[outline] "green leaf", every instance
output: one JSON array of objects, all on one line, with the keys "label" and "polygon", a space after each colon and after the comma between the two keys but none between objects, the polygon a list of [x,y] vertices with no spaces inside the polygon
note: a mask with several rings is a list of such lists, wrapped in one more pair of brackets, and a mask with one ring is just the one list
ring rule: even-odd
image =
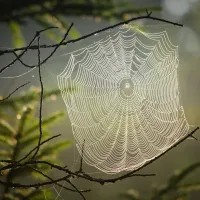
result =
[{"label": "green leaf", "polygon": [[140,33],[145,33],[145,29],[146,31],[145,26],[140,25],[136,24],[129,24],[126,26],[135,32],[138,33],[142,34]]},{"label": "green leaf", "polygon": [[[36,159],[42,159],[44,157],[57,153],[61,150],[62,150],[69,147],[70,145],[71,147],[72,142],[68,140],[67,141],[63,141],[56,143],[58,144],[50,145],[43,147],[43,150],[42,148],[40,152],[36,157]],[[51,155],[52,159],[54,158]]]},{"label": "green leaf", "polygon": [[[69,32],[69,36],[73,39],[76,39],[80,37],[81,36],[79,31],[74,27],[73,26]],[[69,26],[69,25],[68,24],[68,26]]]},{"label": "green leaf", "polygon": [[120,194],[120,196],[124,197],[128,200],[128,199],[131,200],[139,200],[140,198],[139,199],[139,195],[138,191],[134,190],[135,189],[131,189],[129,190],[125,193]]},{"label": "green leaf", "polygon": [[16,132],[12,126],[6,121],[2,119],[1,121],[0,119],[0,134],[7,135],[12,137]]},{"label": "green leaf", "polygon": [[185,169],[177,171],[175,174],[173,174],[169,180],[169,184],[170,186],[174,186],[178,184],[181,181],[189,174],[191,173],[198,168],[200,168],[200,162],[199,162],[192,164],[185,168]]},{"label": "green leaf", "polygon": [[[28,137],[24,137],[20,142],[20,149],[25,150],[27,150],[25,149],[37,143],[39,138],[39,133],[37,133],[39,132],[35,133]],[[45,131],[43,131],[42,138],[42,140],[47,139],[49,137],[50,133]]]},{"label": "green leaf", "polygon": [[[22,34],[21,29],[18,23],[14,21],[10,21],[9,24],[10,32],[11,30],[12,40],[13,46],[17,48],[24,46],[25,46],[25,41]],[[19,54],[19,51],[18,52]]]},{"label": "green leaf", "polygon": [[161,197],[166,194],[173,190],[175,190],[178,186],[178,185],[187,175],[191,173],[195,170],[200,167],[200,162],[196,162],[198,163],[195,163],[189,166],[182,170],[176,171],[169,179],[167,183],[168,184],[163,185],[156,190],[154,195],[153,195],[152,199],[156,200],[160,200]]},{"label": "green leaf", "polygon": [[[55,123],[60,120],[60,119],[64,117],[64,113],[62,112],[57,112],[53,114],[42,120],[42,127],[44,128],[49,125]],[[39,129],[39,123],[37,123],[39,122],[35,123],[30,127],[26,130],[24,131],[24,135],[28,135]]]},{"label": "green leaf", "polygon": [[[61,25],[62,23],[62,27],[61,31],[65,34],[68,29],[70,26],[69,22],[65,19],[63,19],[63,18],[59,16],[59,17],[56,18],[60,21]],[[73,26],[70,30],[69,32],[69,36],[73,39],[79,38],[81,36],[79,31]]]},{"label": "green leaf", "polygon": [[7,150],[1,149],[0,152],[0,157],[2,158],[11,159],[11,152]]},{"label": "green leaf", "polygon": [[6,200],[20,200],[20,199],[9,193],[7,193],[5,194],[3,199]]},{"label": "green leaf", "polygon": [[200,191],[200,183],[193,183],[191,184],[178,186],[177,189],[179,192],[189,193],[190,192],[196,191]]},{"label": "green leaf", "polygon": [[[70,24],[64,19],[61,16],[55,15],[46,14],[39,17],[41,18],[38,18],[38,16],[35,20],[41,25],[45,27],[54,26],[58,27],[61,33],[65,34],[68,29],[70,26]],[[47,32],[46,30],[46,34],[49,34],[49,37],[52,39],[54,39],[54,41],[59,42],[62,40],[62,37],[55,34],[55,32],[52,32],[48,30]],[[80,33],[78,31],[75,27],[72,27],[69,33],[69,36],[74,39],[80,37]]]},{"label": "green leaf", "polygon": [[19,115],[20,115],[20,120],[18,120],[17,136],[18,138],[22,138],[21,137],[23,134],[23,132],[25,128],[30,115],[32,113],[33,109],[33,107],[29,105],[30,106],[24,106],[22,110]]},{"label": "green leaf", "polygon": [[[40,176],[45,177],[43,176],[30,167],[26,166],[24,167],[23,167],[15,169],[15,171],[13,173],[13,177],[21,177],[30,176],[30,174],[32,174],[34,179],[35,178],[41,177],[40,178],[42,177]],[[46,174],[50,171],[48,170],[51,170],[51,167],[49,165],[45,165],[45,164],[40,163],[38,164],[30,165],[34,168]],[[49,161],[47,160],[45,159],[45,161]],[[50,163],[52,160],[51,158],[51,160]],[[44,181],[44,178],[43,179]]]},{"label": "green leaf", "polygon": [[[182,194],[176,194],[175,197],[169,199],[172,200],[186,200],[186,197],[188,200],[187,195],[188,194],[183,193],[185,194],[180,193]],[[167,200],[170,198],[168,197],[164,198]],[[163,198],[163,200],[164,200],[164,199]]]},{"label": "green leaf", "polygon": [[18,168],[13,171],[12,176],[14,178],[21,177],[30,176],[30,174],[33,170],[29,167],[26,166],[22,168]]},{"label": "green leaf", "polygon": [[[46,199],[44,197],[44,192],[41,190],[29,188],[25,188],[27,189],[15,189],[15,196],[20,197],[18,198],[25,200],[23,199],[30,200],[42,200]],[[46,198],[47,197],[46,193],[48,193],[48,197],[52,196],[53,195],[52,192],[48,191],[45,191]]]},{"label": "green leaf", "polygon": [[[44,180],[42,181],[46,180],[50,180],[41,174],[35,171],[32,171],[31,174],[33,177],[34,178],[37,180]],[[45,174],[50,173],[48,172],[52,169],[48,168],[44,168],[46,169],[39,170],[41,171]]]},{"label": "green leaf", "polygon": [[41,190],[37,190],[33,191],[29,196],[26,197],[30,200],[45,200],[43,199],[50,200],[55,200],[55,198],[51,189],[47,189],[46,191],[45,189],[45,195],[44,197],[44,192]]},{"label": "green leaf", "polygon": [[21,189],[17,188],[14,190],[14,195],[17,197],[22,198],[27,196],[31,194],[32,193],[34,189],[30,188]]},{"label": "green leaf", "polygon": [[4,135],[1,134],[0,137],[0,141],[1,145],[8,146],[9,147],[13,147],[16,143],[17,142],[15,138],[9,138]]},{"label": "green leaf", "polygon": [[[61,41],[62,39],[62,37],[56,33],[54,29],[50,29],[46,31],[43,33],[53,41],[57,43]],[[40,25],[45,28],[47,28],[53,25],[51,24],[46,20],[45,19],[43,16],[37,16],[33,18],[35,19],[34,20]]]},{"label": "green leaf", "polygon": [[[10,98],[5,101],[1,102],[1,107],[10,107],[14,109],[16,111],[19,105],[20,106],[28,103],[30,104],[37,103],[40,97],[40,89],[35,87],[32,87],[30,90],[23,94],[19,96]],[[60,90],[56,89],[54,90],[48,91],[44,91],[43,100],[44,100],[48,99],[52,97],[52,95],[58,95],[60,94]]]}]

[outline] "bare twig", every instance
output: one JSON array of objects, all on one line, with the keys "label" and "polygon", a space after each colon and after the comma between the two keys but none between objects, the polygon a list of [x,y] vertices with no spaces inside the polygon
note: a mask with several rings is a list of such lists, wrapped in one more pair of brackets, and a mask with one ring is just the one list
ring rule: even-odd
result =
[{"label": "bare twig", "polygon": [[[33,65],[29,65],[23,62],[18,56],[16,52],[13,52],[13,53],[20,63],[24,66],[28,68],[32,68],[33,66]],[[34,67],[35,67],[36,66],[34,66]]]},{"label": "bare twig", "polygon": [[[150,16],[148,12],[148,14],[143,16],[135,17],[125,21],[123,21],[114,25],[109,26],[105,28],[98,30],[84,36],[80,37],[76,39],[69,40],[65,42],[63,41],[60,45],[60,46],[67,45],[67,44],[76,42],[87,38],[91,36],[105,31],[119,26],[122,25],[130,23],[130,22],[142,19],[147,19],[154,20],[170,24],[177,26],[183,27],[183,24],[178,23],[163,19],[151,16],[152,12],[151,11]],[[6,54],[8,53],[12,53],[18,51],[24,50],[28,47],[23,47],[19,48],[14,48],[0,51],[0,55]],[[40,45],[40,48],[54,48],[59,45],[57,44],[50,45],[42,44],[44,45]],[[30,45],[27,49],[36,50],[38,49],[38,46],[36,45]]]},{"label": "bare twig", "polygon": [[[77,176],[77,177],[85,179],[90,181],[97,182],[101,184],[110,183],[115,183],[117,181],[121,180],[134,176],[140,176],[142,177],[156,175],[154,174],[134,174],[144,168],[146,166],[157,160],[159,158],[171,150],[184,141],[196,132],[199,128],[200,127],[196,127],[192,132],[188,134],[176,143],[173,145],[167,150],[161,154],[137,169],[127,173],[124,175],[120,176],[116,178],[111,179],[107,179],[95,178],[87,174],[81,174],[72,172],[69,170],[65,168],[63,169],[58,166],[54,165],[50,165],[53,167],[51,168],[55,168],[59,170],[65,171],[67,173],[71,174],[73,176]],[[50,164],[47,162],[43,163],[46,164]]]},{"label": "bare twig", "polygon": [[26,82],[28,83],[23,84],[18,87],[13,91],[6,97],[2,99],[0,99],[0,103],[10,98],[16,91],[30,83],[31,82]]},{"label": "bare twig", "polygon": [[40,101],[39,118],[39,124],[40,134],[38,143],[38,147],[35,153],[32,158],[33,159],[34,159],[38,152],[40,147],[40,144],[42,136],[42,109],[43,95],[44,91],[42,79],[41,72],[41,65],[45,63],[49,58],[51,58],[56,51],[59,47],[61,43],[65,40],[69,33],[69,32],[71,29],[73,25],[73,22],[70,27],[68,29],[66,33],[60,43],[58,43],[58,44],[51,53],[48,57],[41,62],[40,53],[40,35],[41,31],[37,33],[38,37],[38,59],[39,75],[39,79],[41,88]]},{"label": "bare twig", "polygon": [[[38,36],[38,34],[39,34],[45,31],[53,28],[58,28],[56,27],[48,27],[48,28],[41,30],[37,32],[36,33],[32,40],[30,42],[27,47],[24,47],[22,51],[24,51],[19,55],[17,55],[17,57],[7,65],[1,69],[0,70],[0,74],[4,71],[10,67],[17,61],[28,51],[35,40]],[[15,50],[14,52],[16,52]],[[0,55],[2,55],[1,53]],[[13,54],[13,51],[12,52]]]},{"label": "bare twig", "polygon": [[150,14],[146,8],[147,17],[148,15],[150,17],[152,13],[151,11]]},{"label": "bare twig", "polygon": [[[62,171],[68,174],[69,177],[75,177],[98,183],[104,185],[102,184],[110,183],[114,183],[118,181],[122,181],[123,180],[134,176],[135,177],[144,177],[153,176],[156,174],[135,174],[142,169],[158,159],[159,158],[171,150],[184,141],[196,132],[199,128],[200,127],[196,127],[192,132],[188,134],[176,143],[173,145],[167,150],[161,154],[137,169],[120,176],[115,178],[107,179],[97,178],[85,173],[74,172],[65,167],[60,166],[46,161],[36,160],[30,160],[20,165],[22,166],[40,164],[48,165],[52,168]],[[2,168],[1,167],[0,172],[6,169],[11,168],[15,165],[16,167],[15,162],[14,162],[10,160],[0,160],[0,162],[10,163],[12,163]]]},{"label": "bare twig", "polygon": [[[50,177],[39,170],[33,167],[29,166],[28,167],[30,168],[43,176],[48,179],[52,181],[56,181]],[[60,187],[64,188],[66,190],[73,192],[77,192],[77,190],[74,190],[65,186],[60,184],[56,182],[55,184]],[[78,190],[82,193],[85,192],[89,192],[92,190],[88,189],[90,190]]]},{"label": "bare twig", "polygon": [[127,174],[126,176],[129,176],[134,173],[142,169],[158,159],[168,152],[172,149],[174,148],[181,143],[190,137],[194,135],[193,134],[200,128],[198,127],[196,128],[190,133],[184,137],[176,143],[174,144],[168,149],[156,157],[145,164],[139,168]]},{"label": "bare twig", "polygon": [[[72,22],[68,29],[63,38],[56,46],[55,44],[55,47],[52,52],[51,52],[49,56],[47,56],[44,60],[40,62],[40,65],[42,65],[50,59],[57,50],[62,44],[64,42],[70,31],[73,26],[73,24]],[[17,57],[19,61],[24,67],[30,68],[34,68],[37,66],[35,65],[29,65],[23,62],[18,56],[14,50],[13,54]],[[41,48],[41,47],[39,44],[38,46]]]},{"label": "bare twig", "polygon": [[77,192],[78,193],[79,193],[81,197],[85,200],[87,199],[85,197],[80,190],[68,179],[66,179],[66,183],[67,181]]},{"label": "bare twig", "polygon": [[[10,165],[5,166],[1,168],[0,167],[0,171],[7,170],[5,169],[10,169],[14,166],[16,166],[21,165],[19,164],[23,161],[37,149],[37,146],[35,147],[22,158],[19,160],[15,162],[16,161],[10,160],[0,160],[0,162],[11,163]],[[60,136],[60,134],[58,135],[56,135],[47,139],[42,142],[41,142],[40,146],[41,146],[46,143],[53,139],[54,139]]]},{"label": "bare twig", "polygon": [[[21,162],[27,158],[28,158],[28,156],[32,154],[37,148],[37,146],[34,148],[21,159],[16,162]],[[41,146],[46,143],[53,139],[58,137],[62,135],[61,134],[57,134],[59,135],[56,135],[47,139],[40,143],[40,147]]]},{"label": "bare twig", "polygon": [[8,182],[0,180],[0,184],[1,184],[7,187],[12,188],[12,187],[19,188],[30,188],[34,187],[37,188],[48,185],[54,184],[64,180],[70,177],[68,176],[67,176],[51,181],[47,181],[39,183],[29,184],[24,184],[16,182],[15,183],[13,182]]},{"label": "bare twig", "polygon": [[80,173],[83,172],[83,161],[84,151],[85,139],[84,139],[82,147],[82,151],[80,161],[80,167],[78,172]]},{"label": "bare twig", "polygon": [[38,152],[40,148],[40,145],[42,137],[43,132],[42,129],[42,114],[43,98],[44,89],[43,85],[41,73],[41,60],[40,56],[41,58],[40,53],[40,33],[38,33],[38,60],[39,76],[40,86],[41,90],[40,97],[40,102],[39,106],[40,104],[39,111],[39,129],[40,133],[38,142],[38,146],[33,156],[32,155],[32,159],[34,159]]},{"label": "bare twig", "polygon": [[190,137],[197,141],[199,141],[195,136],[191,135]]},{"label": "bare twig", "polygon": [[65,34],[63,38],[58,44],[54,45],[55,48],[54,49],[49,56],[44,59],[41,63],[41,65],[45,63],[48,59],[52,57],[53,55],[62,44],[65,40],[69,33],[74,24],[72,22]]},{"label": "bare twig", "polygon": [[[200,128],[198,126],[197,128],[173,145],[167,150],[163,153],[156,157],[152,160],[148,162],[144,165],[137,169],[120,176],[116,178],[109,179],[95,178],[88,174],[80,172],[74,172],[66,168],[67,167],[62,167],[58,165],[50,163],[51,162],[36,160],[30,160],[22,164],[21,163],[10,160],[0,160],[0,162],[11,163],[6,166],[1,168],[0,172],[6,169],[12,169],[18,167],[23,167],[31,165],[41,164],[48,165],[52,168],[56,169],[60,171],[64,171],[67,175],[61,178],[55,180],[47,181],[41,183],[29,184],[25,185],[25,184],[9,182],[5,182],[0,180],[0,184],[2,184],[6,186],[7,187],[17,187],[21,188],[38,187],[57,183],[64,180],[68,182],[75,190],[73,190],[77,192],[83,197],[81,198],[85,199],[84,195],[82,193],[83,191],[77,189],[75,185],[72,185],[71,181],[70,180],[71,176],[73,178],[75,177],[98,183],[102,185],[106,183],[114,183],[118,181],[122,181],[123,180],[134,176],[145,177],[154,175],[156,174],[134,174],[137,172],[146,166],[147,166],[158,159],[158,158],[162,156],[190,137]],[[84,190],[87,191],[89,190]]]}]

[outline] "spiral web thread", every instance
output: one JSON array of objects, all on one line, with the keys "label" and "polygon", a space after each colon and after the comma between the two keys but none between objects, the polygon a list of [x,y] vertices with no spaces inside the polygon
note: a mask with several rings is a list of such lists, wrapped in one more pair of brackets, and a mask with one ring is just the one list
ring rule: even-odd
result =
[{"label": "spiral web thread", "polygon": [[103,39],[93,44],[71,54],[67,65],[63,72],[57,76],[58,85],[67,108],[78,150],[82,156],[82,148],[84,143],[84,153],[83,158],[87,164],[91,165],[106,173],[117,173],[123,171],[135,170],[165,151],[187,134],[189,130],[189,125],[186,120],[183,108],[180,101],[180,96],[178,86],[177,70],[179,62],[178,57],[178,46],[174,46],[171,42],[166,31],[154,33],[148,33],[140,31],[135,31],[131,28],[123,26],[114,34],[110,34]]}]

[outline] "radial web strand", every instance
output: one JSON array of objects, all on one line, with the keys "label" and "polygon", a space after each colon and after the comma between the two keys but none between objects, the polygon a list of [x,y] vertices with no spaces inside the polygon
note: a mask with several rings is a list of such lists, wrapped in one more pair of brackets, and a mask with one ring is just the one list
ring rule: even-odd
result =
[{"label": "radial web strand", "polygon": [[126,26],[122,26],[115,34],[110,34],[103,39],[93,44],[71,54],[67,65],[63,72],[57,76],[58,85],[67,108],[78,150],[82,155],[82,147],[84,142],[84,154],[83,158],[88,164],[93,166],[106,173],[117,173],[121,171],[135,170],[165,151],[182,138],[188,133],[189,128],[180,99],[177,74],[177,69],[179,64],[178,53],[178,47],[172,44],[166,31],[163,31],[155,33],[136,31]]}]

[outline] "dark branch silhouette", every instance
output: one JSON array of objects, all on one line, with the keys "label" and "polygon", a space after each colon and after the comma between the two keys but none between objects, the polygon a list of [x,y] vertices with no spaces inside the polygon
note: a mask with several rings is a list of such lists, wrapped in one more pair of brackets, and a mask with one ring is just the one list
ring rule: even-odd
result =
[{"label": "dark branch silhouette", "polygon": [[17,91],[21,88],[29,84],[31,82],[26,82],[28,83],[23,84],[18,87],[13,91],[6,97],[2,99],[0,99],[0,103],[8,99]]},{"label": "dark branch silhouette", "polygon": [[81,154],[80,165],[79,172],[78,170],[79,173],[83,172],[83,163],[84,151],[85,139],[83,142]]},{"label": "dark branch silhouette", "polygon": [[[142,19],[147,19],[154,20],[170,24],[177,26],[183,27],[183,24],[178,23],[174,22],[159,18],[151,16],[152,12],[151,12],[144,16],[135,17],[125,21],[117,23],[118,24],[112,25],[107,27],[93,32],[84,36],[80,37],[76,39],[69,40],[65,42],[63,41],[60,45],[60,46],[67,45],[67,44],[76,42],[87,38],[94,35],[105,31],[119,26],[121,25],[128,24],[133,21],[139,20]],[[6,54],[8,53],[12,53],[17,51],[26,50],[27,48],[27,47],[23,47],[19,48],[16,48],[4,50],[0,50],[0,55]],[[48,45],[44,44],[39,46],[41,47],[39,48],[53,48],[57,46],[59,44]],[[36,45],[31,45],[28,47],[28,49],[33,50],[37,50],[38,48],[38,46]]]},{"label": "dark branch silhouette", "polygon": [[39,79],[41,91],[40,94],[40,102],[39,106],[40,104],[39,113],[39,130],[40,134],[39,136],[38,145],[37,149],[31,159],[34,159],[38,152],[39,152],[42,136],[43,133],[42,128],[42,116],[43,100],[44,87],[43,85],[41,71],[41,57],[40,53],[41,55],[40,50],[40,33],[38,33],[38,41],[37,39],[38,43],[38,63]]}]

